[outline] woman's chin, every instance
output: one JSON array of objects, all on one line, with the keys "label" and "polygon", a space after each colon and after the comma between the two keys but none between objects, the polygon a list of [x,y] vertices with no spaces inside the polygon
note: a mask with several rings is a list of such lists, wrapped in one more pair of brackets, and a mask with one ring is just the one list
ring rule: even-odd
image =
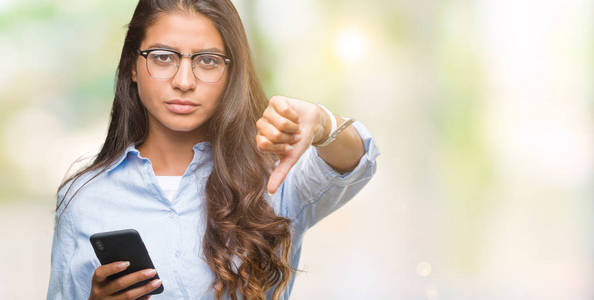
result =
[{"label": "woman's chin", "polygon": [[177,132],[188,132],[186,133],[192,132],[198,130],[201,126],[203,124],[192,122],[193,123],[187,122],[189,123],[175,122],[171,122],[166,126],[169,130]]}]

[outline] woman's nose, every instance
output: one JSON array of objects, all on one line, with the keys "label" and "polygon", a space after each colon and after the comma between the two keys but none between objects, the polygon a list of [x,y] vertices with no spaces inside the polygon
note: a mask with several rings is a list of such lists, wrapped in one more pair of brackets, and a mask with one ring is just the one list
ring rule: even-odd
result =
[{"label": "woman's nose", "polygon": [[194,74],[192,67],[192,63],[190,59],[181,58],[180,64],[172,82],[173,86],[182,90],[190,90],[195,88],[197,79]]}]

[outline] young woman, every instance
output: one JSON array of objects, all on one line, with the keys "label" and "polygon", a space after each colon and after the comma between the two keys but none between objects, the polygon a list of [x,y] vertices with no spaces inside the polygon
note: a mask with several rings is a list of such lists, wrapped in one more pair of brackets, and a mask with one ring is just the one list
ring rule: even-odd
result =
[{"label": "young woman", "polygon": [[267,101],[255,73],[245,32],[238,14],[229,0],[140,0],[128,28],[118,68],[116,89],[107,137],[93,163],[64,181],[58,189],[48,299],[146,299],[146,294],[161,285],[159,279],[122,293],[127,286],[154,276],[154,270],[142,270],[111,281],[106,277],[126,269],[125,261],[102,265],[96,257],[89,241],[90,234],[133,227],[141,234],[165,289],[156,299],[288,299],[298,266],[303,235],[314,224],[349,201],[374,175],[379,152],[368,130],[360,123],[334,116],[323,106],[276,95]]}]

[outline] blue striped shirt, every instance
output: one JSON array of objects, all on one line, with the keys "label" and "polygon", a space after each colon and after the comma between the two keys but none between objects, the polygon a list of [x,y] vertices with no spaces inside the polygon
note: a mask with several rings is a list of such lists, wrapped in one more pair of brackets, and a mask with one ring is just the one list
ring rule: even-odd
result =
[{"label": "blue striped shirt", "polygon": [[[169,202],[159,185],[149,159],[142,156],[133,144],[106,170],[83,187],[64,211],[64,203],[57,212],[52,246],[50,279],[47,299],[87,299],[90,293],[91,282],[94,271],[100,264],[89,241],[90,235],[99,232],[133,228],[140,233],[164,286],[164,292],[151,298],[158,299],[214,299],[214,291],[209,288],[215,277],[203,257],[202,240],[205,228],[204,188],[213,166],[209,142],[202,142],[193,146],[194,156],[182,177],[177,192]],[[342,206],[351,199],[368,183],[376,169],[376,158],[380,153],[367,128],[358,121],[353,124],[364,142],[365,153],[353,171],[343,174],[338,173],[319,156],[315,147],[309,147],[295,164],[278,190],[271,196],[265,196],[277,215],[289,218],[292,222],[292,246],[290,256],[293,267],[298,267],[304,233],[320,220]],[[85,182],[100,171],[93,171],[85,174],[75,182],[69,196]],[[296,276],[292,276],[289,284],[281,299],[288,299]],[[67,188],[73,184],[71,180],[58,193],[58,202],[62,199]],[[272,289],[268,292],[267,299],[272,299]]]}]

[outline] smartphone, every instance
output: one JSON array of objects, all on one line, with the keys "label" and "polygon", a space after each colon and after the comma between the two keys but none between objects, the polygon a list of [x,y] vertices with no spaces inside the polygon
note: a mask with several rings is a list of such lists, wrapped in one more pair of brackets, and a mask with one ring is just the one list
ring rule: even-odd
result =
[{"label": "smartphone", "polygon": [[[130,267],[118,273],[107,276],[108,280],[113,280],[125,275],[141,270],[154,267],[147,250],[138,232],[134,228],[114,231],[95,233],[90,237],[90,241],[97,257],[102,265],[108,264],[117,261],[130,261]],[[134,284],[122,290],[122,292],[144,285],[153,280],[159,278],[158,272],[154,277]],[[164,288],[161,283],[161,286],[147,294],[159,294],[163,292]]]}]

